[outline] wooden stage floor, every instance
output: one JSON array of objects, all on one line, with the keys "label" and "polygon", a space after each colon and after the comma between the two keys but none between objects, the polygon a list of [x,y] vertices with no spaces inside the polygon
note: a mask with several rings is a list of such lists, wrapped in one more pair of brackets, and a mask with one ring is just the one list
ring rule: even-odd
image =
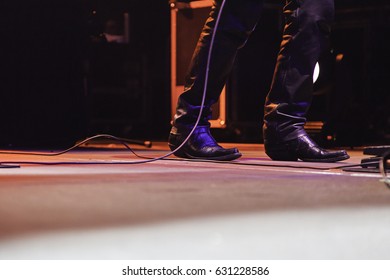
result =
[{"label": "wooden stage floor", "polygon": [[[248,144],[225,144],[226,147],[237,146],[244,155],[235,164],[165,160],[141,164],[125,163],[141,160],[117,144],[89,146],[55,157],[7,154],[0,154],[0,162],[23,162],[19,168],[0,168],[0,259],[230,259],[390,259],[390,192],[381,181],[378,173],[343,171],[340,166],[359,163],[364,156],[361,149],[350,150],[351,159],[340,163],[325,164],[298,162],[274,162],[267,159],[262,145]],[[151,149],[134,146],[137,153],[149,157],[160,156],[168,152],[167,143],[155,143]],[[63,162],[63,164],[39,164]]]}]

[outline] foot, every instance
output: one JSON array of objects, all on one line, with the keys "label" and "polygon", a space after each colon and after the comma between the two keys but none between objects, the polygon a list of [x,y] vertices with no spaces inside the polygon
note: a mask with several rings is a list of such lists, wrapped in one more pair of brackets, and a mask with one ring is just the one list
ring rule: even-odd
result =
[{"label": "foot", "polygon": [[303,161],[314,162],[335,162],[344,160],[349,159],[349,155],[347,154],[345,150],[333,151],[329,151],[324,149],[320,147],[307,135],[302,135],[296,139],[280,143],[268,143],[265,140],[265,149],[266,153],[270,158],[274,160],[287,161],[296,161],[299,159]]},{"label": "foot", "polygon": [[[209,126],[198,126],[187,142],[184,146],[174,153],[175,156],[183,158],[228,161],[236,159],[242,156],[240,152],[239,152],[237,148],[226,149],[217,144],[217,143],[210,133],[210,129]],[[191,130],[186,128],[180,129],[173,127],[170,134],[168,142],[169,146],[172,151],[179,147],[186,138]]]}]

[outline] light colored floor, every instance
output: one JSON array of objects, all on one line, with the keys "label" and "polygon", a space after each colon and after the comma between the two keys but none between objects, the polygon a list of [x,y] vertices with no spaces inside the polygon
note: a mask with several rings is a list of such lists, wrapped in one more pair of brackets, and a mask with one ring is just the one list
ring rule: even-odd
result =
[{"label": "light colored floor", "polygon": [[[337,164],[318,164],[299,162],[272,162],[265,156],[262,145],[237,144],[244,156],[237,162],[245,165],[175,161],[169,160],[143,164],[75,165],[41,165],[24,163],[17,169],[0,169],[0,259],[253,259],[390,259],[390,192],[380,180],[379,173],[347,172],[334,168],[342,165],[358,163],[364,156],[361,149],[350,151],[351,159]],[[15,155],[1,155],[1,162],[17,161],[72,162],[111,161],[119,162],[140,160],[116,145],[104,145],[105,149],[85,149],[54,157]],[[135,148],[143,155],[155,157],[168,151],[165,143],[156,143],[152,149]]]}]

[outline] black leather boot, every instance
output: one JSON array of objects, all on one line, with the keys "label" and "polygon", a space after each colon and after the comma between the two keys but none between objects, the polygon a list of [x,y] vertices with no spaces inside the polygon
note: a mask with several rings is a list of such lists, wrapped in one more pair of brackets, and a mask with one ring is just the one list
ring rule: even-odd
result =
[{"label": "black leather boot", "polygon": [[[217,143],[210,133],[210,125],[208,121],[211,116],[211,111],[210,106],[205,106],[202,111],[202,114],[198,125],[186,143],[179,150],[174,153],[177,157],[195,159],[220,160],[227,161],[239,158],[241,155],[237,148],[226,149],[217,144]],[[189,134],[192,130],[200,112],[200,106],[194,106],[186,102],[183,97],[179,97],[176,115],[174,121],[169,137],[168,144],[172,151],[176,150],[186,139]]]},{"label": "black leather boot", "polygon": [[299,159],[303,161],[314,162],[335,162],[348,159],[349,155],[343,150],[333,151],[329,151],[322,148],[317,145],[308,135],[304,134],[292,140],[284,142],[271,142],[265,141],[265,149],[266,153],[270,158],[274,160],[285,161],[296,161]]},{"label": "black leather boot", "polygon": [[[217,144],[217,143],[210,133],[210,126],[197,126],[193,133],[183,147],[174,153],[177,157],[195,159],[202,159],[213,160],[228,161],[236,159],[242,156],[240,152],[239,152],[237,148],[226,149]],[[192,129],[191,127],[172,127],[169,138],[169,148],[173,151],[179,147],[185,140],[189,134]]]},{"label": "black leather boot", "polygon": [[304,127],[306,120],[306,114],[311,103],[313,87],[313,73],[315,65],[323,51],[327,48],[331,24],[334,12],[334,0],[323,0],[320,4],[315,0],[308,1],[288,0],[284,9],[286,24],[271,88],[266,99],[263,132],[265,151],[272,160],[294,161],[299,160],[321,162],[334,162],[350,158],[345,151],[328,151],[320,147],[306,134]]}]

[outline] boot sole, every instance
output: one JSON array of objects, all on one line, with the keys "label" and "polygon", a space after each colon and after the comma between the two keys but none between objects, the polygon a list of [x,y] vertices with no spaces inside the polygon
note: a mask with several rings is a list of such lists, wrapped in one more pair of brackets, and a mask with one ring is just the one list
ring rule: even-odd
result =
[{"label": "boot sole", "polygon": [[[240,153],[235,153],[222,156],[212,157],[202,157],[194,156],[188,153],[187,153],[183,148],[178,151],[177,150],[174,154],[176,157],[190,159],[207,160],[226,161],[231,161],[239,158],[243,155]],[[172,146],[174,145],[169,144],[169,148],[173,151],[178,147]]]},{"label": "boot sole", "polygon": [[[190,159],[208,160],[223,161],[231,161],[239,158],[243,155],[240,153],[236,153],[223,156],[215,157],[199,157],[193,156],[189,154],[185,153],[185,156],[183,157]],[[175,152],[175,156],[177,156],[176,154]],[[179,157],[181,157],[180,155]]]},{"label": "boot sole", "polygon": [[274,151],[272,152],[266,152],[266,153],[272,160],[279,161],[298,161],[299,159],[305,162],[318,162],[329,163],[341,161],[349,159],[351,157],[348,155],[344,155],[336,157],[328,158],[302,158],[293,154],[289,153],[291,154],[279,153]]},{"label": "boot sole", "polygon": [[349,159],[350,157],[349,155],[346,155],[337,157],[332,158],[320,159],[307,159],[303,158],[300,160],[307,162],[318,162],[329,163],[341,161]]}]

